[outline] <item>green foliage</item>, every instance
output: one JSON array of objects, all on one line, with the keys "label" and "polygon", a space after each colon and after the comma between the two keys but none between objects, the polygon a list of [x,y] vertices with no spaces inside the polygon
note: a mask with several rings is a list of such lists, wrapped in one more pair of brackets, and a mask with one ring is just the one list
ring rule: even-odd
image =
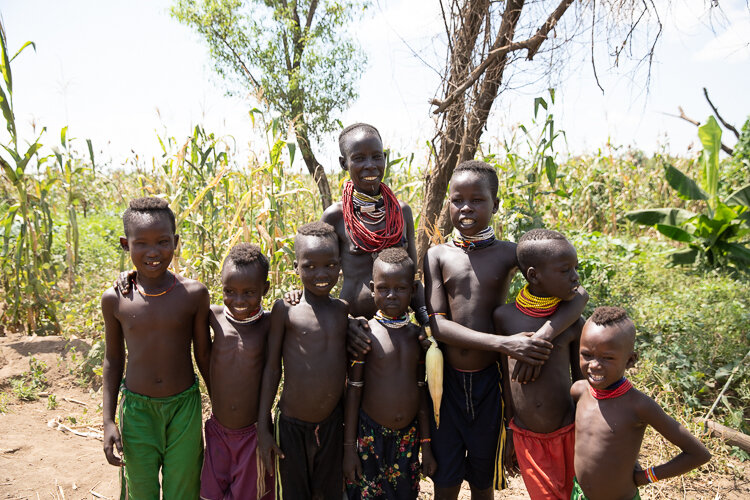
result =
[{"label": "green foliage", "polygon": [[31,355],[29,359],[29,371],[17,378],[11,380],[12,389],[17,398],[24,401],[31,401],[38,399],[38,393],[47,387],[48,383],[45,373],[47,369],[47,364]]},{"label": "green foliage", "polygon": [[47,409],[49,410],[53,410],[57,408],[58,404],[56,397],[57,396],[53,394],[49,394],[47,400]]},{"label": "green foliage", "polygon": [[4,414],[8,412],[8,405],[9,395],[6,393],[0,393],[0,414]]},{"label": "green foliage", "polygon": [[312,136],[339,128],[336,116],[356,98],[355,82],[359,76],[357,71],[364,66],[365,57],[346,30],[347,25],[362,13],[368,3],[352,0],[296,1],[292,2],[269,0],[176,0],[171,11],[173,16],[199,33],[207,44],[219,75],[237,80],[243,92],[249,85],[261,102],[267,102],[272,110],[280,115],[286,125],[302,118],[299,114],[304,112],[307,127]]},{"label": "green foliage", "polygon": [[729,195],[723,202],[719,200],[719,153],[721,141],[721,130],[712,116],[705,125],[699,127],[699,135],[704,147],[701,156],[700,185],[670,164],[665,167],[666,180],[682,200],[697,200],[705,202],[706,213],[695,213],[677,208],[648,209],[631,211],[624,215],[627,219],[639,224],[653,226],[662,234],[673,240],[687,244],[688,248],[670,254],[673,264],[689,264],[702,263],[708,267],[729,266],[745,271],[750,263],[750,249],[747,245],[747,236],[750,232],[750,227],[747,223],[750,204],[750,184]]}]

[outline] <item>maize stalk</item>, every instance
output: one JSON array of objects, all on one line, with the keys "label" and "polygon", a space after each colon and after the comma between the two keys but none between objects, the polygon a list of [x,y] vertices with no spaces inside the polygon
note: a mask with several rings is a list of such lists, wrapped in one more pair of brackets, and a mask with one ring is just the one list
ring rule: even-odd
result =
[{"label": "maize stalk", "polygon": [[440,415],[440,410],[443,388],[443,355],[436,341],[427,327],[428,340],[431,344],[426,353],[425,358],[425,369],[426,379],[431,397],[433,401],[433,408],[436,425],[439,429]]}]

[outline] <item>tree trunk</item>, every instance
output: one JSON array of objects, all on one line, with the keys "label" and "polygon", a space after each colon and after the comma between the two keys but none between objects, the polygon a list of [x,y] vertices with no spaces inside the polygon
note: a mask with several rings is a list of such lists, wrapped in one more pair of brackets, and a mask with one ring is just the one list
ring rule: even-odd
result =
[{"label": "tree trunk", "polygon": [[332,195],[327,177],[323,167],[317,160],[310,146],[306,124],[299,120],[295,126],[295,130],[296,140],[305,163],[309,172],[313,177],[317,185],[320,194],[322,205],[324,210],[332,204]]}]

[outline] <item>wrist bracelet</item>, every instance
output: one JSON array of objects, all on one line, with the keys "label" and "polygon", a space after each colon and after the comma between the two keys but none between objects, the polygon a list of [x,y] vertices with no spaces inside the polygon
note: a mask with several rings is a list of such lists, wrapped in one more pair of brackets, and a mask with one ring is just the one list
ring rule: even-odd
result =
[{"label": "wrist bracelet", "polygon": [[654,466],[650,467],[645,470],[646,476],[649,482],[650,483],[654,483],[658,481],[658,479],[655,474],[654,471]]},{"label": "wrist bracelet", "polygon": [[423,438],[425,439],[420,439],[420,443],[427,443],[431,442],[431,438]]},{"label": "wrist bracelet", "polygon": [[364,381],[353,381],[350,380],[346,382],[348,386],[360,388],[364,386]]},{"label": "wrist bracelet", "polygon": [[346,446],[355,446],[356,448],[356,442],[344,442],[343,445]]}]

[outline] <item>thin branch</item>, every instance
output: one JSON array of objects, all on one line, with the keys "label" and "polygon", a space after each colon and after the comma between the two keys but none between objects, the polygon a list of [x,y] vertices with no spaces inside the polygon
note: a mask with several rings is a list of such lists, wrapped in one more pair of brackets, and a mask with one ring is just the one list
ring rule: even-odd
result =
[{"label": "thin branch", "polygon": [[[698,127],[702,126],[700,122],[687,116],[684,111],[682,107],[678,106],[679,114],[680,115],[676,115],[668,113],[663,114],[681,119],[690,123]],[[726,145],[722,142],[720,146],[722,150],[726,153],[731,156],[733,153],[733,149]]]},{"label": "thin branch", "polygon": [[[498,58],[504,57],[510,52],[526,49],[528,50],[527,59],[532,59],[545,39],[546,39],[550,31],[556,24],[568,8],[573,2],[573,0],[562,0],[556,9],[552,12],[543,26],[539,28],[533,36],[521,42],[515,42],[499,47],[493,47],[483,62],[473,70],[465,82],[456,88],[445,100],[441,101],[434,100],[430,103],[438,107],[432,113],[437,114],[442,112],[468,89],[472,85],[474,84],[490,65]],[[499,36],[495,43],[495,46],[503,41]]]},{"label": "thin branch", "polygon": [[604,94],[604,90],[600,82],[596,69],[595,60],[595,34],[596,12],[596,0],[593,0],[592,5],[592,14],[591,37],[591,59],[593,72],[597,85]]},{"label": "thin branch", "polygon": [[257,91],[263,87],[259,83],[253,76],[249,69],[246,65],[241,56],[234,48],[226,39],[227,38],[223,36],[217,31],[213,27],[209,28],[214,35],[226,46],[233,55],[236,60],[241,67],[247,77],[251,82]]},{"label": "thin branch", "polygon": [[733,132],[737,139],[739,139],[740,135],[738,131],[735,127],[728,123],[722,118],[717,109],[710,99],[706,88],[704,86],[703,91],[704,95],[714,113],[719,120],[725,128]]}]

